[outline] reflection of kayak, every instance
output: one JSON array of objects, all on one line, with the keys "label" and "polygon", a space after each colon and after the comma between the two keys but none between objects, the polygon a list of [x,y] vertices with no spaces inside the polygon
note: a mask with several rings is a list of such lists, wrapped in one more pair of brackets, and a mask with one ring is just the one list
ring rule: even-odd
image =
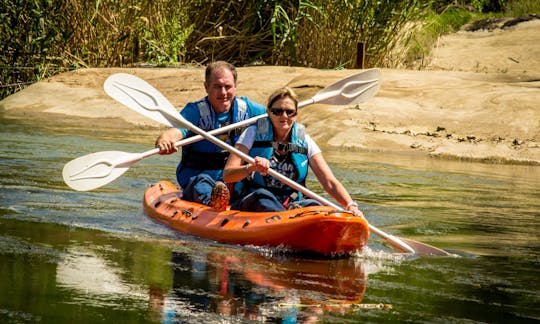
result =
[{"label": "reflection of kayak", "polygon": [[217,211],[207,206],[180,199],[181,193],[177,187],[168,181],[161,181],[146,190],[144,197],[144,209],[149,216],[181,232],[218,241],[224,243],[246,245],[282,247],[295,251],[304,251],[322,254],[330,254],[357,251],[367,244],[369,233],[368,225],[364,220],[344,211],[338,211],[331,207],[325,206],[317,206],[294,209],[281,212],[269,212],[261,213],[234,211],[236,210]]},{"label": "reflection of kayak", "polygon": [[[333,307],[346,309],[348,306],[361,303],[366,287],[367,280],[362,263],[357,263],[354,258],[326,259],[271,258],[251,253],[241,253],[233,255],[222,253],[207,253],[207,263],[211,269],[214,265],[218,273],[227,273],[227,276],[221,276],[221,280],[228,279],[227,287],[238,286],[243,277],[253,285],[250,290],[262,293],[266,291],[260,287],[267,287],[271,292],[266,297],[267,302],[279,296],[284,297],[275,299],[281,304],[286,304],[291,297],[297,297],[301,305],[316,306],[323,306],[328,309]],[[221,296],[231,300],[243,296],[231,295],[231,291],[220,291]],[[242,274],[236,277],[235,274]]]},{"label": "reflection of kayak", "polygon": [[171,262],[173,277],[173,287],[169,296],[161,295],[154,295],[156,305],[165,305],[164,298],[168,298],[172,302],[175,316],[170,322],[182,322],[186,315],[186,311],[193,312],[215,313],[244,322],[303,323],[314,317],[322,317],[324,312],[338,312],[342,314],[351,313],[361,303],[366,289],[367,279],[364,269],[364,263],[355,258],[304,258],[293,256],[263,256],[248,250],[232,251],[222,247],[209,247],[193,254],[173,250]]},{"label": "reflection of kayak", "polygon": [[244,278],[256,285],[270,288],[276,291],[284,291],[288,292],[292,290],[306,292],[314,299],[308,301],[306,297],[302,297],[303,302],[316,303],[328,301],[338,301],[343,304],[360,303],[366,288],[366,276],[363,268],[363,264],[355,262],[354,258],[325,260],[325,259],[274,259],[250,253],[239,253],[233,256],[214,253],[207,256],[208,260],[213,262],[217,265],[221,264],[227,266],[229,271],[236,271],[243,274]]}]

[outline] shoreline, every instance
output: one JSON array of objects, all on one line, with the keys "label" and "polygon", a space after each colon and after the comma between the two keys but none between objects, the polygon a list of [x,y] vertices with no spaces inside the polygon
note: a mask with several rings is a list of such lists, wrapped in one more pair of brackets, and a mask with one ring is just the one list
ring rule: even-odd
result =
[{"label": "shoreline", "polygon": [[[338,106],[314,104],[300,111],[298,121],[306,125],[309,133],[320,146],[333,150],[352,150],[360,152],[378,152],[411,153],[447,159],[488,163],[540,165],[540,18],[508,28],[493,31],[458,32],[441,38],[428,67],[424,70],[381,69],[381,87],[376,96],[367,102],[351,106]],[[130,110],[108,96],[103,89],[104,80],[113,73],[131,73],[145,80],[157,89],[179,110],[188,102],[204,96],[204,67],[191,68],[91,68],[67,72],[36,83],[0,101],[0,115],[4,118],[30,119],[34,123],[44,120],[59,121],[58,127],[123,130],[128,128],[158,134],[164,127]],[[277,66],[238,67],[238,94],[264,104],[269,94],[278,87],[288,86],[294,89],[301,100],[308,99],[327,86],[361,70],[323,70],[308,68]]]},{"label": "shoreline", "polygon": [[[377,95],[369,101],[353,106],[335,106],[316,104],[301,109],[298,121],[305,124],[309,133],[321,147],[336,150],[401,154],[410,153],[455,160],[503,164],[540,165],[540,111],[535,107],[540,100],[539,81],[526,82],[535,77],[505,74],[503,79],[499,74],[478,74],[467,72],[382,70],[382,87]],[[146,80],[162,93],[179,109],[191,98],[204,95],[201,89],[203,70],[161,69],[88,69],[69,72],[35,84],[0,102],[0,112],[6,118],[27,118],[31,115],[32,121],[49,120],[50,127],[56,122],[59,127],[74,127],[110,130],[136,129],[144,133],[148,132],[157,134],[166,127],[156,123],[124,107],[106,95],[102,88],[103,81],[111,74],[119,72],[132,73]],[[241,77],[238,93],[262,102],[272,88],[244,87],[244,83],[264,85],[264,79],[274,75],[284,74],[282,78],[273,77],[275,83],[285,84],[294,88],[302,99],[309,98],[327,85],[360,70],[325,71],[312,69],[281,67],[248,67],[238,69]],[[187,74],[194,79],[186,84],[179,85],[170,81],[185,78]]]}]

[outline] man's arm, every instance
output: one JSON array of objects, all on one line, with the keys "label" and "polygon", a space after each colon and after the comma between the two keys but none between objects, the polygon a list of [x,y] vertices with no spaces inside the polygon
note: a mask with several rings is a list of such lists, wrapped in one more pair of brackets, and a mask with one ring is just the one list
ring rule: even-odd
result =
[{"label": "man's arm", "polygon": [[179,141],[183,138],[183,136],[179,129],[175,128],[171,128],[166,130],[160,134],[158,138],[156,139],[155,146],[160,149],[159,154],[165,155],[174,153],[178,152],[178,148],[174,144]]}]

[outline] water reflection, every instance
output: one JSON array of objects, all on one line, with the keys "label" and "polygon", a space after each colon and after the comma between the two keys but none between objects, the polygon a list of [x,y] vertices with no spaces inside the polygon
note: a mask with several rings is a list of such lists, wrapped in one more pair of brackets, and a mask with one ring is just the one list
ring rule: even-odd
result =
[{"label": "water reflection", "polygon": [[122,269],[114,265],[111,260],[107,260],[93,251],[87,248],[73,246],[69,248],[64,258],[58,263],[56,271],[56,282],[59,288],[64,288],[78,290],[81,295],[87,300],[93,303],[103,297],[109,304],[111,299],[118,299],[127,297],[141,299],[146,299],[146,291],[139,286],[127,282],[121,278]]},{"label": "water reflection", "polygon": [[[270,257],[248,251],[240,251],[230,253],[225,250],[210,249],[209,251],[192,254],[181,252],[172,252],[171,262],[173,270],[173,288],[168,293],[157,289],[151,289],[151,304],[159,310],[164,320],[183,321],[197,317],[196,313],[204,314],[213,313],[220,316],[260,321],[304,322],[308,320],[315,321],[325,312],[336,312],[344,314],[352,309],[351,305],[358,305],[362,300],[366,287],[366,275],[361,262],[357,259],[322,260],[306,259],[290,256]],[[188,315],[185,310],[190,310]]]},{"label": "water reflection", "polygon": [[[368,273],[389,272],[395,264],[391,259],[378,263],[356,257],[340,259],[309,259],[297,255],[281,254],[274,250],[254,249],[166,239],[137,239],[57,225],[2,219],[0,223],[0,270],[10,275],[0,277],[0,304],[5,312],[0,312],[0,319],[23,317],[43,319],[47,322],[69,323],[76,319],[85,322],[94,322],[101,317],[113,322],[122,319],[137,322],[165,322],[208,323],[234,320],[319,322],[323,317],[351,315],[360,307],[367,306],[362,302],[366,290]],[[34,302],[28,302],[28,295],[33,295]]]},{"label": "water reflection", "polygon": [[[193,323],[246,322],[249,317],[271,321],[316,319],[322,322],[538,322],[540,255],[538,232],[540,217],[540,167],[495,165],[363,152],[324,152],[337,176],[362,206],[370,222],[389,233],[427,243],[460,254],[462,258],[407,258],[397,261],[388,253],[373,257],[360,255],[340,260],[315,260],[234,246],[217,245],[213,242],[175,233],[142,214],[141,199],[145,186],[162,179],[172,180],[178,156],[155,157],[140,162],[110,185],[91,192],[73,192],[62,182],[61,172],[63,165],[75,157],[99,151],[118,150],[143,153],[155,137],[155,132],[143,140],[144,132],[120,130],[103,131],[64,127],[55,123],[41,124],[29,119],[19,124],[0,115],[0,322],[94,323],[103,322],[155,323],[170,320]],[[372,237],[369,244],[373,251],[390,251],[379,239]],[[309,187],[320,193],[319,185],[310,179]],[[363,308],[391,304],[391,309]]]}]

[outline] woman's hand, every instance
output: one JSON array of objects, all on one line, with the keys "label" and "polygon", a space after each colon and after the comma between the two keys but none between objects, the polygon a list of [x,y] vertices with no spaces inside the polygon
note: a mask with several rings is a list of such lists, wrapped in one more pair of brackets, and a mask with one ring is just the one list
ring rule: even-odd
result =
[{"label": "woman's hand", "polygon": [[359,208],[357,204],[353,202],[354,203],[350,203],[346,208],[347,211],[353,213],[354,215],[358,217],[362,217],[363,219],[367,221],[364,216],[362,212]]},{"label": "woman's hand", "polygon": [[251,170],[254,171],[255,171],[260,173],[261,175],[266,176],[270,167],[270,162],[268,159],[261,157],[258,156],[254,158],[254,165],[253,163],[254,169]]}]

